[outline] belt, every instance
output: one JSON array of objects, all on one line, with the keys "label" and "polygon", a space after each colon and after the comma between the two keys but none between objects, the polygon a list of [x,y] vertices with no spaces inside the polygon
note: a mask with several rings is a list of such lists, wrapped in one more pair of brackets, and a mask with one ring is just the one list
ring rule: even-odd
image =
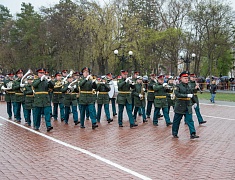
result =
[{"label": "belt", "polygon": [[62,92],[53,92],[53,94],[62,94]]},{"label": "belt", "polygon": [[34,95],[26,95],[26,97],[34,97]]},{"label": "belt", "polygon": [[99,92],[99,94],[108,94],[108,92]]},{"label": "belt", "polygon": [[166,96],[155,96],[155,98],[166,98]]},{"label": "belt", "polygon": [[93,92],[91,91],[80,91],[80,93],[87,94],[93,94]]},{"label": "belt", "polygon": [[35,92],[35,94],[48,94],[48,92]]},{"label": "belt", "polygon": [[146,91],[149,92],[153,93],[155,91],[151,90]]},{"label": "belt", "polygon": [[22,93],[15,93],[15,95],[25,95]]},{"label": "belt", "polygon": [[64,93],[67,94],[72,94],[70,95],[74,94],[78,94],[76,93]]},{"label": "belt", "polygon": [[176,98],[179,100],[191,100],[191,98]]},{"label": "belt", "polygon": [[7,91],[8,94],[15,94],[15,92],[11,92]]},{"label": "belt", "polygon": [[128,91],[120,91],[117,93],[124,94],[130,94],[132,92]]}]

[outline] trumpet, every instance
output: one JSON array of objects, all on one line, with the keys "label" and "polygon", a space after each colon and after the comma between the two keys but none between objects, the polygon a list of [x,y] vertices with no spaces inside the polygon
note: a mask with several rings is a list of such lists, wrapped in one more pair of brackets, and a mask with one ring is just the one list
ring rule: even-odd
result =
[{"label": "trumpet", "polygon": [[65,84],[68,78],[68,77],[72,76],[75,71],[74,70],[70,70],[69,74],[62,80],[62,84]]}]

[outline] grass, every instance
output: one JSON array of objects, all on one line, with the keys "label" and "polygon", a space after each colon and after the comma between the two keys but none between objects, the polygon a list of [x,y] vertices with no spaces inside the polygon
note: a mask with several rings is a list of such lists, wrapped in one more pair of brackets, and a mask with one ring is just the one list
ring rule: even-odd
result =
[{"label": "grass", "polygon": [[[215,100],[220,101],[226,101],[235,102],[235,93],[223,93],[217,92],[216,95]],[[203,92],[202,94],[198,93],[197,92],[199,99],[204,99],[209,100],[211,98],[211,94],[208,92]]]}]

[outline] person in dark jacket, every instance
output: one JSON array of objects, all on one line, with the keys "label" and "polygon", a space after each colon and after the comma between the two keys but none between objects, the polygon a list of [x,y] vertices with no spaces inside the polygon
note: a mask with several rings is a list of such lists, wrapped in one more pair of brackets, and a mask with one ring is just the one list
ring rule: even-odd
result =
[{"label": "person in dark jacket", "polygon": [[100,122],[101,112],[103,104],[104,106],[105,113],[106,115],[106,119],[108,123],[112,122],[114,120],[110,118],[109,103],[109,97],[108,93],[110,90],[110,88],[108,84],[107,85],[107,80],[105,76],[102,76],[101,78],[101,82],[98,83],[96,91],[98,92],[97,101],[97,122]]},{"label": "person in dark jacket", "polygon": [[217,88],[215,80],[213,80],[211,85],[210,86],[210,90],[211,96],[210,101],[213,103],[215,103],[214,98],[215,100],[216,92]]}]

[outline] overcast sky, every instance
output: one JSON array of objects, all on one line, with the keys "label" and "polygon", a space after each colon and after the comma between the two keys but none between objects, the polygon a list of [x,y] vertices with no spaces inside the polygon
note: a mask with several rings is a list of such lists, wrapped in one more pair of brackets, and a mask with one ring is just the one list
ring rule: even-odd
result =
[{"label": "overcast sky", "polygon": [[[20,13],[21,3],[23,2],[27,3],[31,3],[35,8],[36,12],[41,6],[49,7],[52,6],[60,1],[58,0],[0,0],[0,4],[4,5],[5,6],[9,9],[10,9],[11,14],[15,15],[17,12]],[[230,3],[234,10],[235,12],[235,0],[227,0],[227,2],[232,2]],[[109,0],[95,0],[98,2],[102,5],[105,2],[109,2]]]}]

